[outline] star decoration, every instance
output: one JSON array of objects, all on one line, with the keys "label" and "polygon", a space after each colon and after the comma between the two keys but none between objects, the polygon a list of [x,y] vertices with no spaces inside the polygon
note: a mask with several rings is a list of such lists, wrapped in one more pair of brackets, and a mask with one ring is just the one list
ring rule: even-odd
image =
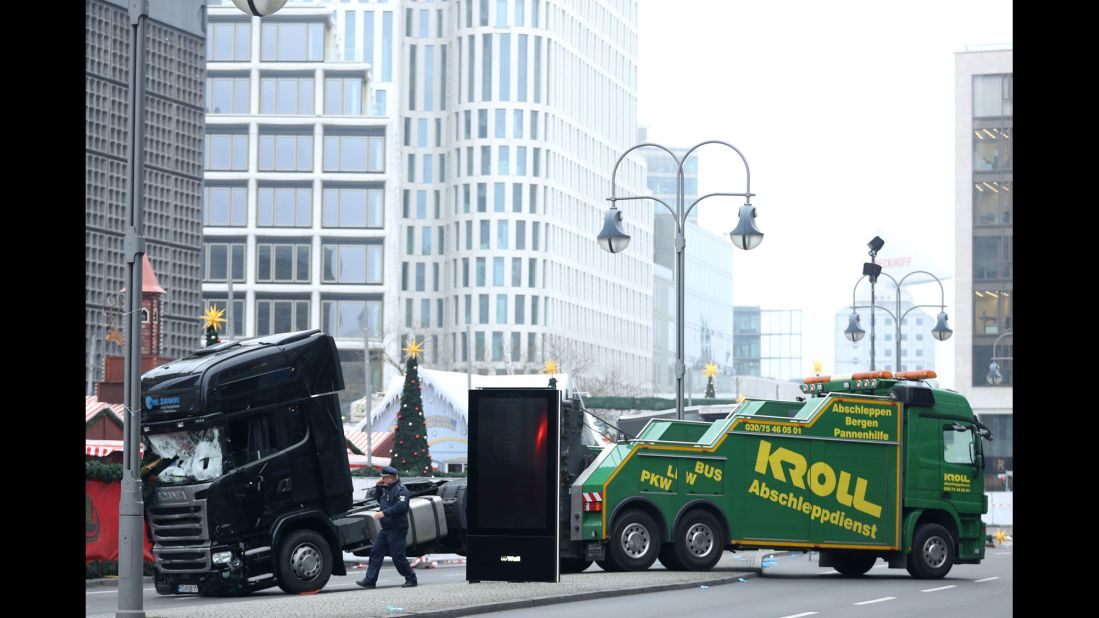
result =
[{"label": "star decoration", "polygon": [[552,375],[558,373],[558,366],[555,360],[551,360],[544,363],[544,373],[550,374]]},{"label": "star decoration", "polygon": [[423,342],[417,342],[414,337],[403,350],[407,354],[412,358],[416,358],[423,353]]},{"label": "star decoration", "polygon": [[717,375],[718,371],[718,367],[716,363],[710,362],[705,365],[705,371],[708,378],[712,378]]},{"label": "star decoration", "polygon": [[211,305],[206,311],[205,315],[201,316],[204,321],[203,326],[205,328],[212,326],[216,331],[221,327],[222,323],[226,321],[223,317],[224,310],[219,308],[215,305]]},{"label": "star decoration", "polygon": [[123,334],[112,326],[110,326],[105,337],[105,342],[113,342],[121,347],[125,347],[125,338]]},{"label": "star decoration", "polygon": [[815,373],[817,376],[821,375],[822,366],[822,362],[820,361],[813,361],[813,369]]}]

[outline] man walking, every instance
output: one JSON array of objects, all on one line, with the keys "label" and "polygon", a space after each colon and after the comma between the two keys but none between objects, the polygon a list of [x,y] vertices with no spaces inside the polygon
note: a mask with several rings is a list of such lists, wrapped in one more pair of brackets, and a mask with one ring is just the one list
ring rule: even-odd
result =
[{"label": "man walking", "polygon": [[367,572],[363,580],[355,581],[359,586],[369,589],[375,588],[384,558],[387,554],[391,556],[398,571],[406,580],[402,587],[414,587],[418,585],[417,578],[405,555],[410,493],[400,481],[396,468],[386,466],[381,469],[382,476],[373,490],[373,497],[379,502],[379,511],[375,512],[372,517],[381,521],[381,529],[373,541]]}]

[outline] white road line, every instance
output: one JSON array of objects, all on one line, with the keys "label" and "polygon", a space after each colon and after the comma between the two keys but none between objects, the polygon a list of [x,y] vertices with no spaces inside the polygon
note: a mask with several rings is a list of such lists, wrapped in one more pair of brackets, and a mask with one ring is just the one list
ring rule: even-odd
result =
[{"label": "white road line", "polygon": [[1013,552],[1008,551],[1006,552],[996,552],[996,555],[1009,555]]},{"label": "white road line", "polygon": [[801,617],[813,615],[818,614],[818,612],[805,612],[797,614],[781,617],[784,618],[801,618]]},{"label": "white road line", "polygon": [[897,597],[886,597],[860,602],[853,603],[853,605],[865,605],[870,604],[892,600]]},{"label": "white road line", "polygon": [[466,575],[463,573],[455,573],[451,574],[442,574],[441,577],[460,577]]},{"label": "white road line", "polygon": [[997,576],[993,576],[995,577],[990,577],[974,581],[976,582],[974,583],[980,583],[995,580],[1000,578]]},{"label": "white road line", "polygon": [[[117,594],[117,590],[111,589],[113,590],[109,590],[90,592],[86,592],[86,595],[98,594],[113,593]],[[142,591],[155,591],[155,588],[143,588]]]},{"label": "white road line", "polygon": [[824,573],[825,574],[838,574],[838,571],[834,570],[831,570]]},{"label": "white road line", "polygon": [[930,589],[924,589],[920,591],[922,592],[931,592],[954,588],[957,586],[955,585],[946,585],[948,586],[944,586]]},{"label": "white road line", "polygon": [[889,566],[888,563],[884,563],[884,564],[876,565],[872,568],[886,568]]}]

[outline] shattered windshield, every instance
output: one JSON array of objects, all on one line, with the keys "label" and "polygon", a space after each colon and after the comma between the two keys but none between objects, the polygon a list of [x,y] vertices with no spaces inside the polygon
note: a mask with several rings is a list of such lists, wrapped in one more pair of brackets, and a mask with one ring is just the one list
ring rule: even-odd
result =
[{"label": "shattered windshield", "polygon": [[199,430],[150,435],[146,436],[156,454],[167,460],[173,460],[170,465],[159,473],[159,481],[164,484],[177,484],[210,481],[222,475],[222,451],[219,441],[219,429],[214,427]]}]

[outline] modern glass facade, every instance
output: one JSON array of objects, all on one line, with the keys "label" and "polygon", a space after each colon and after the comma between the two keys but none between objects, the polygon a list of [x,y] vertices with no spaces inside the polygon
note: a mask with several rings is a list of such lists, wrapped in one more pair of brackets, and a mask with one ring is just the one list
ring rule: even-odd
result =
[{"label": "modern glass facade", "polygon": [[800,310],[762,309],[758,307],[738,306],[734,308],[734,366],[736,375],[765,377],[780,380],[801,380],[805,372],[802,366],[802,316]]}]

